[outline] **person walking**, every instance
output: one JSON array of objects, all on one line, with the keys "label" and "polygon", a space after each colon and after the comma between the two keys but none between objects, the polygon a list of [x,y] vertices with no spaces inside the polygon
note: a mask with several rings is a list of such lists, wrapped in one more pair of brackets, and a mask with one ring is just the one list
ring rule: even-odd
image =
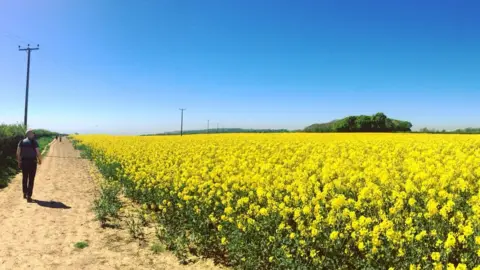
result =
[{"label": "person walking", "polygon": [[37,162],[41,165],[41,154],[39,150],[39,145],[35,138],[35,134],[33,130],[27,130],[26,134],[26,138],[19,143],[17,149],[17,159],[19,168],[22,170],[23,179],[22,183],[23,191],[23,198],[27,199],[28,202],[32,202],[32,195],[33,191],[34,183],[37,167]]}]

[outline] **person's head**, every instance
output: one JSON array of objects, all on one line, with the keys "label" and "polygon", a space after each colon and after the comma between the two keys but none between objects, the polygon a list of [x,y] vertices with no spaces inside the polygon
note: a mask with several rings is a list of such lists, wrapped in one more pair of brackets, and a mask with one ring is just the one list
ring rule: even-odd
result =
[{"label": "person's head", "polygon": [[28,130],[27,130],[26,134],[27,138],[31,140],[34,139],[35,135],[34,131],[30,129]]}]

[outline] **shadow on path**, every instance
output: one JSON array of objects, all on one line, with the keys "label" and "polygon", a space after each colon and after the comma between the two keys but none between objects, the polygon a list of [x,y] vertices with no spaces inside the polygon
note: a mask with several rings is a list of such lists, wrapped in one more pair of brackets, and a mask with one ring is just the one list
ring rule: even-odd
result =
[{"label": "shadow on path", "polygon": [[64,204],[62,202],[48,201],[34,200],[34,202],[38,204],[40,206],[49,208],[62,209],[70,209],[71,207]]}]

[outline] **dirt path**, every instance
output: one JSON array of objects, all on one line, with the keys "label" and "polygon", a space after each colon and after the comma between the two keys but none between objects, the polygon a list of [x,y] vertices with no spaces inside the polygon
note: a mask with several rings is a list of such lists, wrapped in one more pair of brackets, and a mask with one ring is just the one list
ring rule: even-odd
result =
[{"label": "dirt path", "polygon": [[[65,140],[52,144],[43,164],[39,166],[34,188],[33,197],[38,202],[28,203],[22,198],[21,175],[18,175],[6,189],[0,190],[0,269],[216,269],[211,262],[202,261],[194,265],[186,266],[180,265],[176,257],[167,252],[155,255],[147,248],[140,248],[137,242],[129,240],[128,234],[124,231],[112,229],[101,229],[90,209],[95,193],[95,185],[89,172],[91,165],[89,161],[82,159],[69,141]],[[90,245],[82,250],[74,249],[74,243],[87,240]]]}]

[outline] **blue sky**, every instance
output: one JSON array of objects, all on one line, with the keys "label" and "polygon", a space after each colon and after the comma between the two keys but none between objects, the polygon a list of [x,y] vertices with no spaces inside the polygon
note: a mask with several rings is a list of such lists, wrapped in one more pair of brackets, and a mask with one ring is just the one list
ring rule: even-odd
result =
[{"label": "blue sky", "polygon": [[205,128],[208,119],[215,126],[254,128],[301,128],[315,122],[323,122],[353,114],[371,114],[381,111],[394,118],[410,120],[418,130],[423,126],[448,129],[480,125],[480,1],[373,1],[189,0],[114,1],[110,0],[55,0],[33,1],[2,0],[0,4],[0,122],[11,123],[23,121],[26,62],[26,53],[18,51],[17,46],[40,43],[40,50],[32,52],[29,121],[30,126],[68,132],[131,134],[179,130],[180,108],[185,108],[185,129]]}]

